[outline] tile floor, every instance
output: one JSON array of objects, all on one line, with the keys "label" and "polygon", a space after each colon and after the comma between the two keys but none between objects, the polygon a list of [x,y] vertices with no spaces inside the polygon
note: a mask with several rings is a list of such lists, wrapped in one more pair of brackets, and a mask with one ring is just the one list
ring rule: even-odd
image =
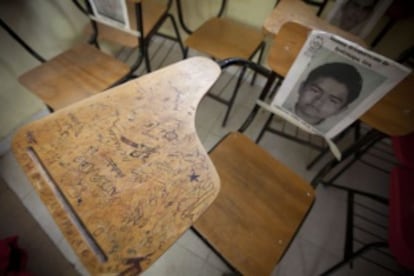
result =
[{"label": "tile floor", "polygon": [[[36,275],[83,275],[87,274],[68,245],[19,167],[12,153],[6,148],[0,159],[0,239],[9,235],[19,235],[21,245],[29,252],[29,270]],[[280,263],[274,270],[273,275],[317,275],[339,260],[342,254],[345,228],[346,196],[344,192],[331,188],[319,186],[316,191],[316,201],[305,222]],[[189,229],[144,275],[221,275],[230,269]],[[253,105],[263,82],[260,78],[256,86],[244,84],[237,98],[236,104],[230,115],[230,119],[226,127],[220,127],[226,109],[223,105],[207,97],[203,99],[197,111],[196,124],[198,133],[207,150],[211,147],[229,131],[237,129]],[[307,170],[306,165],[317,152],[311,149],[272,134],[266,133],[260,144],[276,158],[287,165],[307,180],[311,180],[318,168]],[[388,175],[358,162],[342,177],[338,180],[340,184],[372,190],[381,195],[386,195],[388,190]],[[154,69],[170,64],[179,60],[178,46],[174,43],[157,38],[151,46],[152,62]],[[13,71],[14,80],[8,76],[9,89],[19,91],[24,95],[32,96],[17,83],[17,75],[35,65],[29,56],[14,47],[1,47],[2,60],[8,61],[4,51],[11,51],[7,55],[12,56],[20,70]],[[355,261],[353,270],[347,267],[340,270],[336,275],[392,275],[388,271],[371,264],[366,260]],[[254,139],[267,116],[266,112],[261,112],[245,134]],[[218,93],[228,93],[229,89],[223,89],[229,81],[232,72],[224,73],[212,90]],[[24,119],[17,122],[17,126],[47,114],[44,108],[36,109],[26,114]],[[48,57],[53,56],[57,48],[64,49],[68,44],[65,37],[60,39],[61,44],[57,43],[46,52]],[[130,49],[116,49],[118,56],[125,60],[132,60],[134,55]],[[65,14],[69,12],[56,3],[50,9]],[[385,208],[366,201],[364,202],[377,210]],[[4,116],[12,117],[16,115],[12,108]],[[70,17],[66,17],[78,28],[79,22]],[[386,223],[385,217],[373,218],[381,223]],[[37,46],[45,45],[43,41],[34,40]],[[29,11],[36,8],[32,4],[25,6]],[[18,26],[17,21],[12,19],[14,26]],[[15,12],[9,5],[1,4],[8,8]],[[8,138],[14,133],[11,128]],[[29,111],[32,105],[26,104]],[[9,143],[7,136],[3,141]],[[363,237],[365,241],[372,237]],[[1,32],[2,38],[7,35]],[[8,41],[11,46],[14,42]]]}]

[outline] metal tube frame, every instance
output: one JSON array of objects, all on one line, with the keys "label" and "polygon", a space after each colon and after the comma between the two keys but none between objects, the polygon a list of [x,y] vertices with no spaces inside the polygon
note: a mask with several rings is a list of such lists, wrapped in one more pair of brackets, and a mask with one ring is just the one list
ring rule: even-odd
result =
[{"label": "metal tube frame", "polygon": [[43,57],[34,50],[22,39],[0,18],[0,26],[14,39],[31,55],[40,62],[43,63],[46,61]]},{"label": "metal tube frame", "polygon": [[386,136],[375,129],[371,129],[357,141],[347,148],[342,152],[342,160],[340,161],[334,158],[325,165],[316,175],[311,182],[311,185],[316,188],[319,182],[323,182],[323,179],[334,169],[339,165],[346,161],[350,157],[354,154],[354,158],[350,162],[328,181],[323,183],[329,185],[338,177],[348,168],[354,163],[358,160],[358,158],[374,144]]}]

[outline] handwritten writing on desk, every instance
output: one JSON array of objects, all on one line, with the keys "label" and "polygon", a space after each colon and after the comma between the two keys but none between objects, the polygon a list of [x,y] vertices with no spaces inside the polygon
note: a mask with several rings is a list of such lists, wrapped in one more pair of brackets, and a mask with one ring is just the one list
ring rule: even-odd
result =
[{"label": "handwritten writing on desk", "polygon": [[211,60],[204,58],[193,58],[175,64],[87,99],[22,128],[14,138],[13,147],[17,159],[79,258],[92,274],[103,273],[138,272],[144,270],[160,256],[201,214],[214,201],[219,189],[219,179],[215,169],[197,136],[194,124],[196,108],[200,100],[219,76],[220,68]]}]

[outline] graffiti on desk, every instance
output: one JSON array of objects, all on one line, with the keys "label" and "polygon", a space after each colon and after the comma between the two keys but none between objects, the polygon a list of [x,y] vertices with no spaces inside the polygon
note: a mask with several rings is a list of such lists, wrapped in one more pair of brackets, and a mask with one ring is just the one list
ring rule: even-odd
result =
[{"label": "graffiti on desk", "polygon": [[[215,176],[211,169],[211,164],[199,141],[192,122],[196,108],[190,104],[192,95],[188,96],[179,87],[175,87],[170,83],[169,92],[160,97],[155,94],[159,89],[151,88],[141,88],[140,95],[129,98],[133,105],[126,109],[122,101],[110,98],[105,102],[94,102],[75,112],[60,112],[58,120],[51,121],[40,131],[26,131],[26,142],[33,145],[47,168],[51,171],[62,192],[75,211],[82,214],[80,218],[109,259],[103,271],[120,271],[114,260],[135,260],[144,268],[177,238],[174,233],[182,233],[199,215],[209,205],[204,202],[215,195],[214,182]],[[61,223],[65,230],[65,236],[78,245],[76,251],[90,260],[95,257],[69,224]],[[132,265],[123,263],[121,267],[121,271]],[[59,205],[55,203],[49,204],[57,209]],[[158,106],[153,110],[147,106]],[[162,99],[162,103],[154,103],[158,100]],[[169,225],[174,225],[173,231]],[[49,139],[53,142],[45,143]]]},{"label": "graffiti on desk", "polygon": [[196,174],[194,170],[192,170],[191,175],[190,173],[189,178],[191,182],[196,181],[198,182],[199,180],[200,175]]},{"label": "graffiti on desk", "polygon": [[182,106],[181,102],[183,97],[183,92],[170,83],[170,86],[176,94],[175,93],[174,106],[173,110],[178,111],[180,106]]},{"label": "graffiti on desk", "polygon": [[37,142],[34,136],[32,131],[28,131],[26,134],[27,142],[30,144],[37,144]]},{"label": "graffiti on desk", "polygon": [[160,139],[164,139],[168,142],[173,144],[176,143],[179,138],[178,134],[180,129],[182,128],[182,121],[178,119],[174,118],[167,118],[162,121],[153,121],[149,123],[145,124],[141,134],[146,136],[154,140],[159,141]]}]

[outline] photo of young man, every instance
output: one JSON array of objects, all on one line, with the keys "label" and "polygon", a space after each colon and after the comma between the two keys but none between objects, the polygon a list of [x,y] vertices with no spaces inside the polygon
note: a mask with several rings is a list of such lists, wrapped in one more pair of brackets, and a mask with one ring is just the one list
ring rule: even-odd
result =
[{"label": "photo of young man", "polygon": [[315,125],[319,124],[331,116],[336,115],[342,111],[359,96],[363,83],[361,75],[355,67],[346,63],[334,62],[321,65],[313,69],[299,87],[298,98],[294,106],[294,113],[310,124]]}]

